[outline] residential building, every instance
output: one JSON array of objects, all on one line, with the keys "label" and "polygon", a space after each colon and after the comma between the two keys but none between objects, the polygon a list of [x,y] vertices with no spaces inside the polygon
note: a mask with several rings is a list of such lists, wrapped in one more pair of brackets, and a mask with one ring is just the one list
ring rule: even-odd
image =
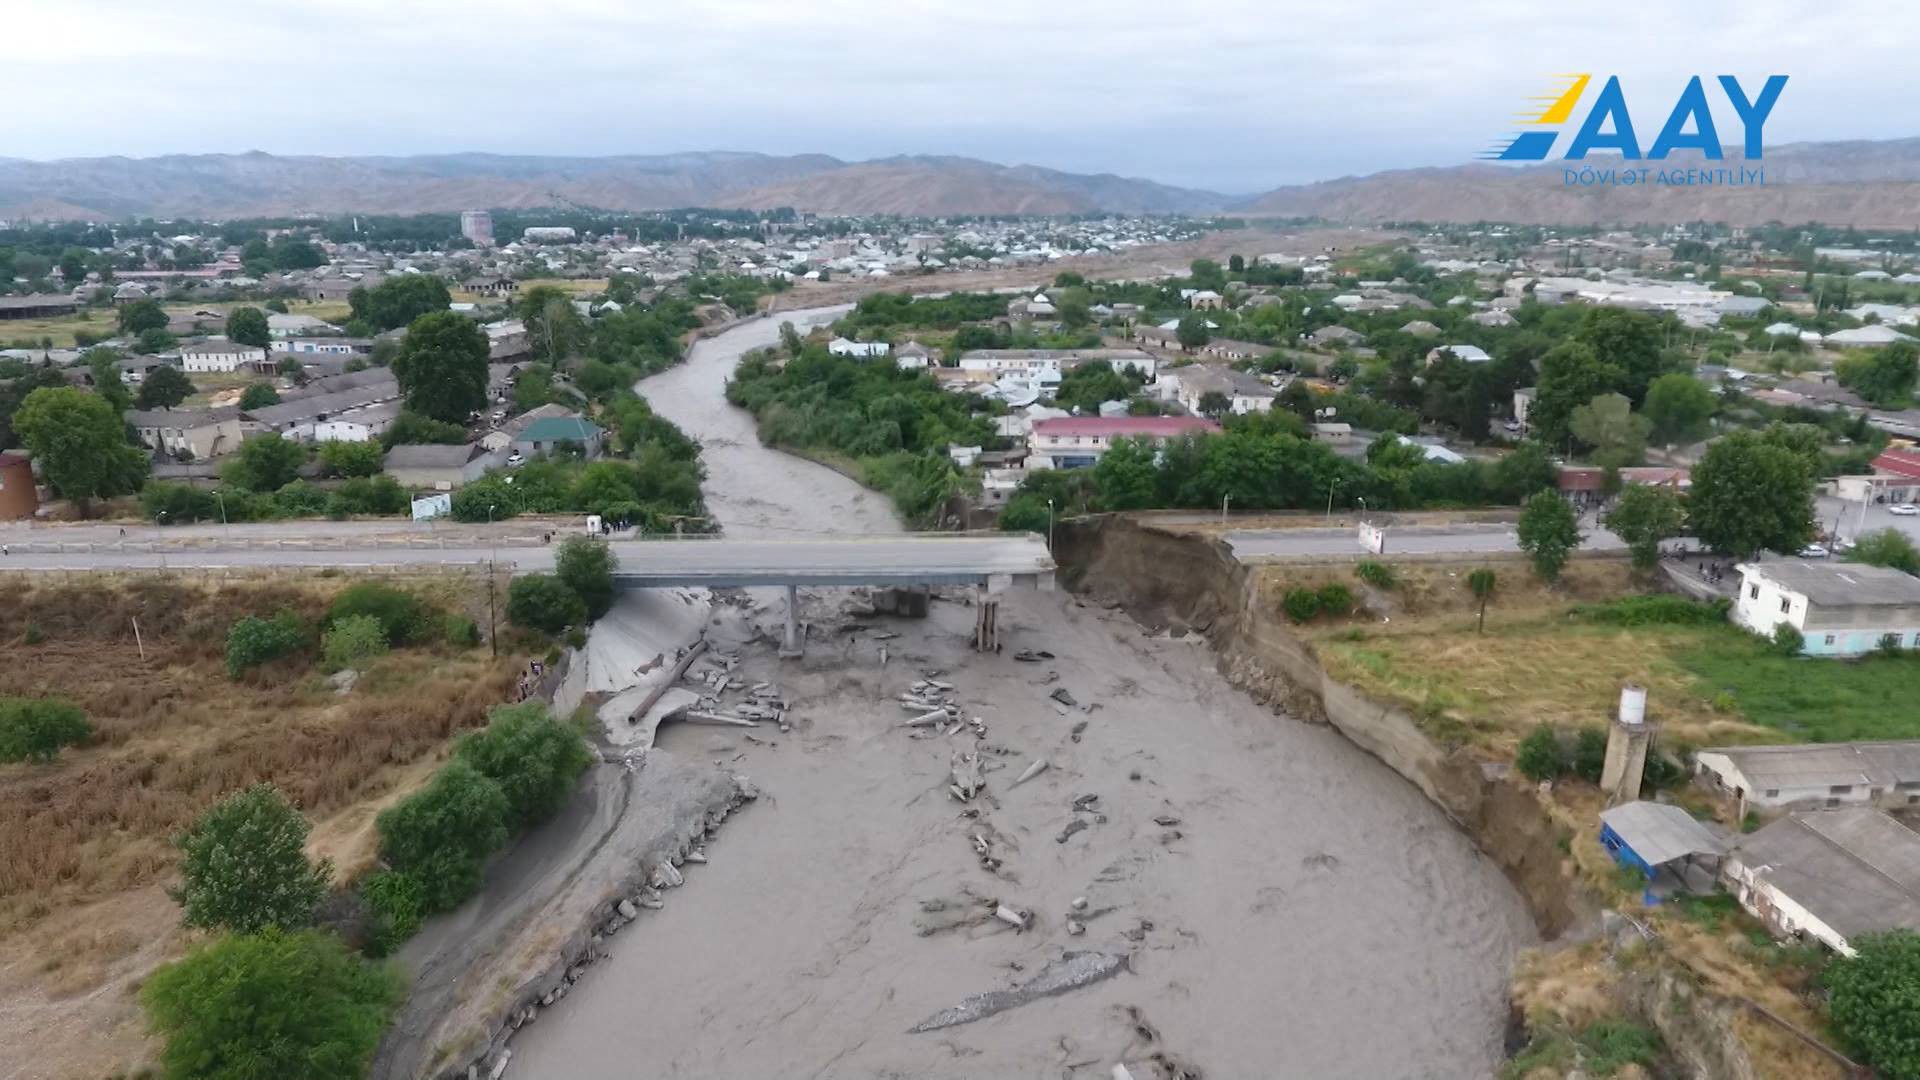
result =
[{"label": "residential building", "polygon": [[1836,494],[1847,500],[1897,504],[1920,502],[1920,451],[1889,449],[1876,456],[1871,463],[1874,473],[1869,476],[1845,476],[1835,479]]},{"label": "residential building", "polygon": [[1723,880],[1744,908],[1761,920],[1776,936],[1812,939],[1845,956],[1854,955],[1853,941],[1862,935],[1899,929],[1920,930],[1920,836],[1880,809],[1857,807],[1832,810],[1795,812],[1735,841],[1723,866]]},{"label": "residential building", "polygon": [[276,354],[289,354],[297,356],[370,356],[373,348],[373,339],[336,337],[301,337],[277,339],[271,343],[271,351]]},{"label": "residential building", "polygon": [[1178,350],[1182,348],[1179,342],[1177,331],[1149,326],[1145,327],[1135,327],[1131,334],[1134,340],[1145,346],[1170,350]]},{"label": "residential building", "polygon": [[[1607,501],[1606,470],[1595,466],[1559,466],[1557,484],[1561,493],[1580,506],[1598,505]],[[1637,466],[1619,469],[1617,475],[1622,486],[1647,486],[1664,487],[1679,494],[1690,490],[1690,469],[1650,466]]]},{"label": "residential building", "polygon": [[1426,320],[1413,320],[1401,326],[1401,332],[1417,337],[1438,337],[1442,332],[1438,326]]},{"label": "residential building", "polygon": [[261,429],[235,406],[207,409],[130,410],[123,414],[123,420],[135,433],[140,442],[154,451],[168,456],[204,460],[236,451],[245,437]]},{"label": "residential building", "polygon": [[461,235],[480,248],[492,247],[495,242],[493,223],[490,212],[483,210],[468,210],[461,213]]},{"label": "residential building", "polygon": [[1330,325],[1315,331],[1307,337],[1309,342],[1316,346],[1327,348],[1358,345],[1364,341],[1364,336],[1358,332],[1347,327],[1338,325]]},{"label": "residential building", "polygon": [[404,487],[417,490],[451,491],[477,480],[498,463],[496,456],[476,444],[428,445],[403,445],[396,445],[386,453],[383,470]]},{"label": "residential building", "polygon": [[525,426],[514,438],[511,444],[512,450],[528,458],[538,457],[554,452],[564,443],[578,444],[588,460],[600,457],[604,449],[604,429],[576,414],[564,417],[545,417]]},{"label": "residential building", "polygon": [[0,521],[30,519],[40,507],[30,458],[25,453],[11,452],[0,452]]},{"label": "residential building", "polygon": [[80,308],[79,302],[66,294],[33,294],[22,296],[0,296],[0,320],[33,319],[49,318],[73,314]]},{"label": "residential building", "polygon": [[460,287],[463,291],[492,298],[503,298],[512,296],[518,289],[517,281],[501,275],[490,275],[471,279],[462,283]]},{"label": "residential building", "polygon": [[1201,403],[1209,394],[1218,393],[1228,401],[1228,412],[1238,415],[1270,411],[1277,395],[1276,391],[1264,381],[1248,373],[1222,367],[1194,365],[1170,370],[1162,374],[1156,385],[1163,400],[1176,401],[1192,415],[1202,415]]},{"label": "residential building", "polygon": [[1867,805],[1896,809],[1920,804],[1920,741],[1902,741],[1724,747],[1702,749],[1695,754],[1696,781],[1734,801],[1736,816],[1744,818],[1750,810],[1773,811]]},{"label": "residential building", "polygon": [[205,341],[181,346],[182,369],[189,373],[232,373],[244,367],[252,367],[265,361],[267,354],[265,349],[220,339],[212,339]]},{"label": "residential building", "polygon": [[1238,362],[1256,360],[1267,356],[1276,350],[1272,347],[1254,343],[1222,338],[1214,338],[1197,350],[1200,355],[1230,362]]},{"label": "residential building", "polygon": [[1220,427],[1215,421],[1198,417],[1069,417],[1034,421],[1029,436],[1028,469],[1091,467],[1117,438],[1143,438],[1159,443],[1185,435],[1219,432]]},{"label": "residential building", "polygon": [[311,315],[270,312],[266,316],[271,337],[280,338],[311,335],[338,334],[340,329]]},{"label": "residential building", "polygon": [[1823,657],[1859,657],[1880,648],[1920,648],[1920,579],[1895,569],[1862,564],[1792,559],[1738,565],[1742,580],[1732,616],[1735,623],[1768,637],[1783,623],[1802,634],[1805,654]]},{"label": "residential building", "polygon": [[832,355],[860,358],[871,358],[889,355],[890,345],[885,342],[856,342],[843,337],[836,337],[829,342],[828,350]]},{"label": "residential building", "polygon": [[1846,347],[1879,347],[1898,341],[1913,341],[1914,337],[1882,325],[1869,325],[1852,329],[1837,331],[1826,335],[1824,340],[1827,345]]},{"label": "residential building", "polygon": [[1224,299],[1219,293],[1212,290],[1198,290],[1191,293],[1187,299],[1190,308],[1197,310],[1216,310],[1224,307]]},{"label": "residential building", "polygon": [[1425,357],[1425,362],[1430,365],[1448,354],[1461,361],[1470,364],[1491,363],[1492,357],[1478,346],[1461,344],[1441,346],[1430,350]]},{"label": "residential building", "polygon": [[911,340],[893,352],[896,366],[903,370],[923,370],[931,366],[933,360],[932,351],[917,341]]},{"label": "residential building", "polygon": [[377,368],[320,379],[285,397],[281,403],[249,411],[246,415],[265,430],[276,432],[287,438],[308,442],[343,441],[369,441],[383,433],[398,413],[401,394],[397,382],[389,369]]}]

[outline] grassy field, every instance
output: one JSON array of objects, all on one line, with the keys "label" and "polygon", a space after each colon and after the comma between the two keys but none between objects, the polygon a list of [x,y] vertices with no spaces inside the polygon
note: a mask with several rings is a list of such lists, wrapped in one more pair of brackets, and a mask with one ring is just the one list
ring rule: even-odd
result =
[{"label": "grassy field", "polygon": [[[55,347],[69,347],[75,343],[74,334],[77,329],[102,337],[117,335],[116,316],[113,309],[85,309],[73,315],[49,319],[0,320],[0,343],[10,347],[37,347],[43,338],[51,338]],[[345,301],[326,301],[320,302],[288,301],[289,313],[310,315],[336,324],[348,318],[350,309]],[[162,305],[171,316],[203,310],[225,313],[236,307],[248,306],[262,307],[257,301],[211,303],[199,302],[175,302]],[[209,332],[223,332],[215,320],[207,320]]]},{"label": "grassy field", "polygon": [[[146,972],[186,947],[177,907],[167,895],[178,860],[172,838],[217,799],[253,783],[274,782],[313,822],[312,853],[333,859],[341,880],[368,868],[375,855],[374,813],[424,780],[460,732],[481,725],[487,708],[508,698],[522,655],[489,656],[487,649],[434,645],[397,650],[371,665],[351,695],[336,695],[309,659],[280,660],[232,681],[222,666],[227,628],[240,616],[288,609],[315,620],[348,578],[213,585],[159,581],[31,587],[19,581],[0,584],[0,694],[59,693],[82,707],[97,730],[94,738],[47,765],[0,765],[0,1042],[36,1046],[36,1065],[46,1075],[102,1076],[134,1068],[147,1051],[133,989]],[[450,612],[485,615],[484,585],[439,579],[410,585]]]}]

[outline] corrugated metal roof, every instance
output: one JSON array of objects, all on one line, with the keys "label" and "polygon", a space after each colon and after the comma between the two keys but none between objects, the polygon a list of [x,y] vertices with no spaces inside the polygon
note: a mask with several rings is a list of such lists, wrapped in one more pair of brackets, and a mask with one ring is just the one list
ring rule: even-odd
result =
[{"label": "corrugated metal roof", "polygon": [[1736,842],[1734,855],[1760,879],[1781,891],[1844,937],[1899,928],[1920,929],[1920,836],[1881,811],[1867,807],[1791,814]]},{"label": "corrugated metal roof", "polygon": [[1746,779],[1753,790],[1866,785],[1883,787],[1905,782],[1920,782],[1920,741],[1872,742],[1707,748],[1699,752],[1725,756]]},{"label": "corrugated metal roof", "polygon": [[1601,820],[1650,866],[1658,866],[1698,854],[1721,855],[1726,852],[1726,843],[1684,810],[1676,806],[1644,801],[1635,801],[1605,810],[1601,815]]}]

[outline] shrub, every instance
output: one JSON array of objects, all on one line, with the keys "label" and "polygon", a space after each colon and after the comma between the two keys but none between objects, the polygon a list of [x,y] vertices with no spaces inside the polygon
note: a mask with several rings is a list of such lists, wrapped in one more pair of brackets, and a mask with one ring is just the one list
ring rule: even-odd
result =
[{"label": "shrub", "polygon": [[381,838],[381,856],[390,868],[412,877],[419,887],[423,914],[451,909],[477,889],[486,857],[506,841],[508,802],[500,787],[464,761],[454,760],[437,772],[428,786],[380,814],[375,823]]},{"label": "shrub", "polygon": [[1319,589],[1317,595],[1318,604],[1321,610],[1336,617],[1348,615],[1352,610],[1354,601],[1351,591],[1346,585],[1338,583],[1329,583]]},{"label": "shrub", "polygon": [[583,622],[586,617],[586,606],[579,596],[556,577],[549,574],[530,574],[514,578],[510,585],[507,612],[511,621],[522,626],[552,634],[559,633],[569,626]]},{"label": "shrub", "polygon": [[309,825],[274,786],[261,784],[231,796],[212,807],[177,842],[182,851],[182,886],[173,896],[183,907],[183,922],[190,927],[228,929],[243,935],[270,928],[295,929],[310,924],[314,909],[326,891],[330,867],[311,865],[304,854]]},{"label": "shrub", "polygon": [[378,619],[370,615],[350,615],[335,620],[323,636],[322,654],[326,664],[331,669],[355,668],[388,651],[388,641],[385,628]]},{"label": "shrub", "polygon": [[1296,623],[1305,623],[1311,621],[1320,611],[1320,597],[1315,591],[1302,588],[1287,590],[1283,597],[1282,606],[1287,618]]},{"label": "shrub", "polygon": [[226,667],[230,677],[236,678],[245,670],[292,653],[301,647],[305,635],[297,617],[291,611],[282,611],[270,620],[248,615],[235,622],[229,632],[226,656]]},{"label": "shrub", "polygon": [[1649,1065],[1656,1060],[1663,1046],[1660,1036],[1651,1029],[1625,1020],[1605,1018],[1596,1021],[1582,1031],[1577,1039],[1584,1051],[1582,1065],[1588,1074],[1598,1077],[1610,1077],[1628,1065]]},{"label": "shrub", "polygon": [[1363,581],[1378,588],[1389,590],[1394,589],[1398,583],[1397,574],[1390,565],[1372,560],[1363,560],[1356,566],[1355,573]]},{"label": "shrub", "polygon": [[360,892],[372,914],[371,932],[368,941],[369,954],[377,957],[388,955],[416,933],[422,920],[423,892],[419,883],[409,875],[393,871],[382,871],[371,875],[361,883]]},{"label": "shrub", "polygon": [[1661,594],[1628,596],[1598,604],[1578,605],[1573,610],[1574,618],[1598,624],[1628,626],[1663,625],[1707,625],[1724,622],[1729,606],[1724,600],[1703,604],[1679,596]]},{"label": "shrub", "polygon": [[1800,655],[1804,649],[1805,643],[1803,634],[1789,623],[1782,622],[1776,625],[1770,637],[1772,648],[1782,656],[1793,657]]},{"label": "shrub", "polygon": [[608,545],[579,535],[569,537],[562,542],[556,554],[555,571],[557,577],[581,599],[589,620],[596,620],[607,612],[612,605],[614,594],[613,573],[618,562]]},{"label": "shrub", "polygon": [[445,637],[448,644],[463,647],[474,647],[481,643],[482,638],[476,622],[472,619],[464,616],[454,615],[447,618],[445,624]]},{"label": "shrub", "polygon": [[436,614],[430,605],[406,590],[375,582],[364,582],[349,587],[335,598],[328,611],[328,622],[336,624],[344,619],[359,616],[371,617],[380,624],[388,644],[395,647],[418,643],[435,635]]},{"label": "shrub", "polygon": [[[80,708],[63,699],[50,698],[0,697],[0,762],[38,761],[49,762],[55,759],[62,748],[90,738],[94,730]],[[34,630],[29,626],[29,637]]]},{"label": "shrub", "polygon": [[1920,933],[1900,930],[1852,938],[1856,956],[1835,958],[1822,978],[1830,994],[1829,1014],[1836,1028],[1865,1061],[1898,1080],[1920,1077],[1920,1011],[1911,1004],[1920,997]]},{"label": "shrub", "polygon": [[1514,765],[1527,778],[1536,782],[1542,782],[1555,779],[1565,771],[1566,761],[1557,733],[1550,727],[1544,724],[1537,727],[1520,743]]},{"label": "shrub", "polygon": [[327,476],[340,477],[370,477],[382,472],[384,462],[384,451],[378,442],[352,442],[335,440],[322,444],[319,457]]},{"label": "shrub", "polygon": [[333,936],[314,930],[291,933],[270,930],[258,935],[222,938],[155,972],[142,988],[141,999],[153,1028],[163,1039],[162,1063],[168,1080],[338,1080],[364,1076],[371,1057],[405,988],[397,974],[357,959]]},{"label": "shrub", "polygon": [[1580,778],[1596,784],[1600,782],[1603,773],[1609,734],[1603,728],[1583,728],[1577,732],[1571,763],[1571,772]]},{"label": "shrub", "polygon": [[544,703],[532,702],[493,708],[486,729],[466,736],[456,749],[456,760],[465,762],[498,785],[508,800],[508,826],[518,829],[547,818],[560,808],[573,790],[579,776],[595,758],[591,749],[578,732],[553,718]]}]

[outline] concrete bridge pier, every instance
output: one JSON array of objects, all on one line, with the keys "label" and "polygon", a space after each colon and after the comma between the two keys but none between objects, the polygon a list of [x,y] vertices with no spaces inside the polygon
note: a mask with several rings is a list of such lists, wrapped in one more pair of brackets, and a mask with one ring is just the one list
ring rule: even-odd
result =
[{"label": "concrete bridge pier", "polygon": [[984,586],[977,586],[975,600],[976,618],[975,649],[981,652],[996,652],[999,646],[997,623],[998,597]]},{"label": "concrete bridge pier", "polygon": [[785,585],[786,603],[784,635],[779,654],[780,658],[798,658],[803,655],[803,651],[797,615],[797,585]]}]

